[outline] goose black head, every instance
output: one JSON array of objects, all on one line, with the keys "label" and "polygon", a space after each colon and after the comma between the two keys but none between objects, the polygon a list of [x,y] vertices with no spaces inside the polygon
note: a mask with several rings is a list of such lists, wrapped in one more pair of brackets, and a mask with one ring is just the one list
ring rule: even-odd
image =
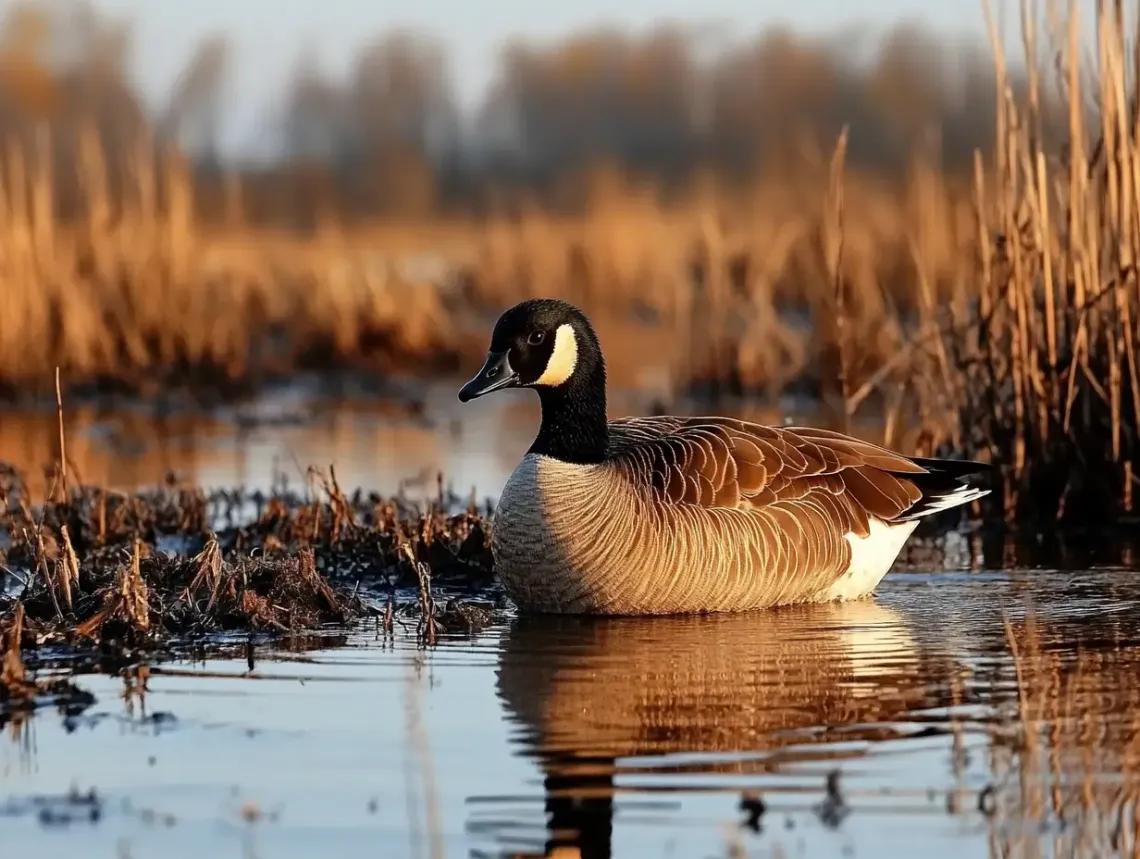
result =
[{"label": "goose black head", "polygon": [[504,312],[495,325],[484,367],[459,391],[458,398],[463,403],[495,391],[510,388],[529,387],[540,390],[568,389],[587,379],[596,379],[600,370],[604,388],[604,370],[596,334],[585,315],[570,303],[552,299],[532,299],[520,303]]}]

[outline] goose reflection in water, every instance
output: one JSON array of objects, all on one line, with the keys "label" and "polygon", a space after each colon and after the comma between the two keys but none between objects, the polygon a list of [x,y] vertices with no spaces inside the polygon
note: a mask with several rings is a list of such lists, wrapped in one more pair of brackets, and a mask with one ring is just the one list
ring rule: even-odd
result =
[{"label": "goose reflection in water", "polygon": [[[500,823],[485,820],[480,828],[495,839],[503,855],[611,857],[616,793],[639,790],[659,796],[670,791],[697,790],[692,778],[773,775],[792,764],[862,755],[854,740],[892,736],[889,726],[914,710],[938,705],[937,694],[946,695],[952,663],[920,648],[902,613],[869,601],[786,608],[762,613],[643,619],[529,618],[515,621],[501,645],[497,689],[522,754],[535,760],[542,769],[546,823],[525,845],[518,842],[528,833],[515,816],[503,811]],[[634,772],[645,788],[615,787],[615,776]],[[838,738],[847,744],[844,749],[826,747]]]}]

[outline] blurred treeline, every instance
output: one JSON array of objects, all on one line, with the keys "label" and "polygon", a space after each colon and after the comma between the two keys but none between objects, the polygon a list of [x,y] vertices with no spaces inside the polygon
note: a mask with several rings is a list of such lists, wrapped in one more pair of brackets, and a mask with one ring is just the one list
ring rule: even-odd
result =
[{"label": "blurred treeline", "polygon": [[949,171],[968,168],[975,149],[993,146],[995,87],[992,58],[985,43],[951,41],[909,25],[878,36],[851,32],[811,40],[777,28],[729,49],[710,50],[706,33],[665,27],[637,37],[606,31],[581,33],[547,48],[516,44],[504,49],[496,79],[473,116],[458,108],[445,48],[427,37],[403,32],[381,34],[358,53],[344,78],[332,78],[308,58],[299,57],[276,118],[280,158],[253,166],[230,165],[218,157],[218,134],[226,109],[227,73],[235,59],[223,35],[201,42],[161,110],[148,112],[130,77],[131,22],[111,20],[83,1],[14,3],[0,23],[0,139],[41,157],[50,146],[59,215],[66,217],[80,199],[74,165],[84,163],[78,148],[95,135],[109,164],[108,191],[123,187],[142,146],[178,147],[193,154],[199,213],[206,220],[234,216],[234,174],[241,173],[240,215],[248,222],[303,226],[326,213],[347,222],[382,215],[410,217],[535,205],[571,211],[585,204],[598,176],[614,170],[668,200],[713,175],[734,186],[764,171],[785,170],[790,162],[822,157],[846,124],[851,128],[848,167],[901,176],[919,150]]}]

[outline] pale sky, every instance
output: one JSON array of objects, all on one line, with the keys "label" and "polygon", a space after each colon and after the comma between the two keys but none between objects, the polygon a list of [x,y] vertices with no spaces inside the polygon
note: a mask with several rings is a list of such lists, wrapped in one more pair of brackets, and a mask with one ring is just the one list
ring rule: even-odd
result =
[{"label": "pale sky", "polygon": [[[985,36],[982,0],[709,0],[569,0],[416,0],[398,5],[389,0],[91,0],[98,10],[135,21],[135,53],[131,63],[145,96],[160,103],[201,37],[213,32],[226,33],[235,49],[224,129],[225,148],[244,148],[259,136],[259,129],[280,96],[297,56],[305,48],[315,53],[334,74],[344,69],[361,43],[393,27],[416,29],[442,38],[448,47],[455,89],[465,107],[476,101],[496,72],[496,56],[503,42],[512,37],[548,40],[600,23],[641,31],[663,21],[719,25],[730,40],[743,39],[774,24],[785,24],[804,32],[833,32],[853,23],[878,30],[908,19],[949,34]],[[1017,37],[1016,0],[991,0],[991,6],[1007,15],[1010,36]],[[1091,8],[1095,0],[1078,0]]]}]

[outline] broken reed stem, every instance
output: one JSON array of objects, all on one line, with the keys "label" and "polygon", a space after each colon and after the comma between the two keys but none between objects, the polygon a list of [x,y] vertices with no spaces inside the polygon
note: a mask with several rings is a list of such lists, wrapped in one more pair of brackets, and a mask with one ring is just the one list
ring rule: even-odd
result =
[{"label": "broken reed stem", "polygon": [[141,573],[141,542],[137,537],[134,542],[130,565],[123,570],[120,588],[123,610],[126,620],[136,629],[144,633],[150,629],[149,603],[149,592]]},{"label": "broken reed stem", "polygon": [[418,628],[418,632],[421,641],[429,647],[435,645],[437,632],[436,613],[436,604],[432,593],[431,572],[429,567],[424,562],[416,562],[415,567],[418,577],[420,618]]},{"label": "broken reed stem", "polygon": [[196,569],[196,573],[184,596],[187,603],[196,607],[196,603],[193,597],[202,587],[208,587],[210,595],[205,611],[212,611],[217,601],[222,580],[223,556],[216,535],[212,529],[207,529],[204,548],[192,559]]},{"label": "broken reed stem", "polygon": [[845,125],[835,145],[830,165],[828,195],[824,227],[828,269],[833,289],[838,369],[838,381],[842,403],[843,431],[849,432],[852,411],[849,390],[846,339],[846,311],[845,288],[843,277],[844,230],[844,205],[843,184],[846,153],[849,129]]},{"label": "broken reed stem", "polygon": [[63,613],[57,592],[61,587],[58,581],[52,576],[44,540],[44,533],[43,526],[37,525],[35,529],[36,543],[37,570],[42,576],[46,584],[57,618],[63,620]]},{"label": "broken reed stem", "polygon": [[78,588],[79,582],[79,561],[71,541],[67,525],[62,525],[60,531],[63,543],[61,550],[61,556],[57,566],[57,573],[64,599],[64,603],[69,613],[73,610],[72,584]]},{"label": "broken reed stem", "polygon": [[[321,485],[328,500],[331,518],[331,538],[335,542],[348,533],[357,530],[357,523],[355,514],[337,479],[334,465],[330,464],[328,477],[320,469],[310,466],[307,470],[307,476],[310,481],[316,481]],[[314,526],[319,529],[320,517],[318,516]],[[314,540],[320,534],[314,532]]]},{"label": "broken reed stem", "polygon": [[59,365],[55,369],[55,386],[59,443],[60,468],[62,487],[62,502],[66,503],[69,496],[66,447],[65,438],[63,405]]},{"label": "broken reed stem", "polygon": [[428,565],[418,560],[412,546],[406,539],[400,543],[400,550],[417,575],[418,601],[420,616],[417,626],[417,637],[421,644],[431,647],[435,645],[437,636],[436,605],[432,592],[432,582],[431,571]]},{"label": "broken reed stem", "polygon": [[0,698],[18,696],[26,688],[26,672],[22,658],[21,645],[25,612],[24,606],[22,602],[16,605],[7,643],[0,668]]}]

